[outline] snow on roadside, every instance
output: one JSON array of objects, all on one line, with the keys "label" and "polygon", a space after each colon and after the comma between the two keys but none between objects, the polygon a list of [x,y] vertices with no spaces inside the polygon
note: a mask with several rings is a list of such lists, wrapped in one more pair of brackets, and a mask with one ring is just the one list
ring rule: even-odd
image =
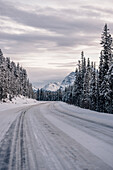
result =
[{"label": "snow on roadside", "polygon": [[6,100],[6,102],[0,102],[0,111],[2,111],[14,108],[22,106],[32,105],[37,103],[38,102],[34,99],[30,99],[26,97],[19,95],[21,96],[15,97],[11,100],[13,101]]},{"label": "snow on roadside", "polygon": [[87,149],[92,153],[98,157],[106,163],[113,168],[113,162],[112,158],[113,158],[112,146],[104,142],[99,139],[92,136],[87,133],[84,132],[60,120],[55,117],[48,114],[49,115],[45,114],[44,113],[44,117],[47,119],[58,128],[69,136],[75,140]]},{"label": "snow on roadside", "polygon": [[89,109],[85,109],[72,105],[67,104],[62,102],[57,103],[55,104],[58,111],[63,112],[67,114],[69,114],[73,116],[80,117],[78,118],[86,119],[97,122],[108,125],[108,126],[112,126],[113,128],[113,115],[108,113],[104,113],[90,110]]}]

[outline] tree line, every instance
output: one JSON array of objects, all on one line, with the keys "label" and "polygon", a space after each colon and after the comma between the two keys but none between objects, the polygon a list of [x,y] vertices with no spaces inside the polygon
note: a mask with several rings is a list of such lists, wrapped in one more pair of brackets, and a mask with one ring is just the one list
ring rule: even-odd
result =
[{"label": "tree line", "polygon": [[12,61],[10,61],[10,58],[5,58],[3,55],[2,51],[0,49],[0,100],[5,101],[6,98],[9,98],[10,101],[14,96],[22,95],[27,97],[32,98],[34,97],[34,93],[32,88],[32,84],[30,83],[28,77],[27,79],[27,74],[26,70],[19,65],[19,62],[17,65]]},{"label": "tree line", "polygon": [[86,60],[84,53],[82,50],[81,56],[81,60],[78,61],[78,67],[76,68],[75,81],[73,86],[66,87],[64,91],[63,92],[60,88],[57,92],[49,92],[41,90],[38,90],[37,95],[37,99],[40,100],[48,100],[52,101],[57,100],[63,101],[80,107],[89,109],[101,112],[113,113],[113,65],[112,42],[112,38],[108,28],[107,24],[105,24],[102,34],[101,38],[101,42],[102,50],[100,53],[100,58],[99,67],[97,70],[94,62],[91,62],[89,58]]}]

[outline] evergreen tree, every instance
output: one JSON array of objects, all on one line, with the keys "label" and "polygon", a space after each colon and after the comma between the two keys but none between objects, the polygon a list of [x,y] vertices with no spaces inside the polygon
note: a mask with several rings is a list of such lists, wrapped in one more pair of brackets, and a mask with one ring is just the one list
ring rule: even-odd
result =
[{"label": "evergreen tree", "polygon": [[105,24],[103,33],[102,34],[102,39],[101,44],[103,48],[102,52],[101,53],[100,61],[99,70],[99,111],[104,112],[106,112],[106,106],[108,99],[106,94],[108,94],[107,90],[108,90],[109,85],[108,80],[108,76],[107,76],[109,68],[112,62],[112,38],[108,28],[107,29],[107,24]]},{"label": "evergreen tree", "polygon": [[9,58],[5,58],[3,55],[2,51],[0,49],[0,100],[3,100],[7,98],[7,97],[11,100],[14,96],[21,95],[19,94],[33,98],[34,96],[33,90],[32,88],[32,84],[30,84],[28,78],[27,80],[27,75],[26,70],[19,66],[19,64],[16,65],[13,61],[11,63]]},{"label": "evergreen tree", "polygon": [[75,105],[77,105],[77,97],[76,99],[77,95],[77,88],[78,74],[78,69],[76,67],[76,73],[75,71],[76,75],[75,73],[76,76],[73,87],[72,94],[72,103]]},{"label": "evergreen tree", "polygon": [[90,106],[90,96],[89,98],[90,87],[91,73],[90,59],[88,57],[87,63],[86,72],[84,76],[83,92],[83,106],[84,108],[88,108],[89,110]]},{"label": "evergreen tree", "polygon": [[90,91],[89,95],[90,99],[90,109],[92,110],[96,110],[97,98],[97,94],[96,81],[96,74],[95,63],[93,68],[93,62],[92,64],[92,75],[90,83]]},{"label": "evergreen tree", "polygon": [[102,52],[103,60],[103,71],[104,77],[106,75],[112,60],[112,39],[111,35],[107,26],[107,24],[105,24],[104,29],[102,33],[102,38],[101,36],[102,41],[101,39],[101,44],[103,48]]},{"label": "evergreen tree", "polygon": [[105,87],[106,87],[104,92],[105,100],[105,112],[112,113],[113,115],[113,64],[112,64],[109,69],[106,76],[106,80],[105,83],[106,81]]}]

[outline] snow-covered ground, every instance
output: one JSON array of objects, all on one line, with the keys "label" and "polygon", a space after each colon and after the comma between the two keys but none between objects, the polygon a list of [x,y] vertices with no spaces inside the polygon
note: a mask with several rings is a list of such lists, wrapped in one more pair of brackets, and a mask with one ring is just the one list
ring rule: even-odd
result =
[{"label": "snow-covered ground", "polygon": [[[20,104],[6,103],[0,104],[0,157],[0,169],[20,170],[24,169],[29,170],[33,169],[34,170],[113,170],[113,115],[91,111],[73,106],[67,104],[62,102],[37,102],[32,100],[24,102],[20,99]],[[19,102],[19,98],[17,101]]]},{"label": "snow-covered ground", "polygon": [[30,99],[20,95],[21,96],[15,97],[11,100],[13,101],[10,101],[6,99],[6,102],[0,102],[0,111],[6,110],[19,107],[22,106],[30,105],[35,104],[38,102],[34,99]]}]

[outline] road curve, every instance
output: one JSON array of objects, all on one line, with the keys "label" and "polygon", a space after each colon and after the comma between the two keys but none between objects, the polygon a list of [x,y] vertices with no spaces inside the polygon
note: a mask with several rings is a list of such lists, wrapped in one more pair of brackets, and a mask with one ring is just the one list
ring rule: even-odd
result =
[{"label": "road curve", "polygon": [[106,124],[106,121],[102,121],[102,118],[98,119],[98,120],[92,116],[86,116],[79,111],[81,113],[75,113],[71,106],[69,106],[60,102],[43,102],[34,106],[30,106],[16,111],[16,115],[12,122],[8,124],[8,128],[6,132],[0,141],[0,170],[107,170],[113,170],[113,135],[113,128],[109,121]]}]

